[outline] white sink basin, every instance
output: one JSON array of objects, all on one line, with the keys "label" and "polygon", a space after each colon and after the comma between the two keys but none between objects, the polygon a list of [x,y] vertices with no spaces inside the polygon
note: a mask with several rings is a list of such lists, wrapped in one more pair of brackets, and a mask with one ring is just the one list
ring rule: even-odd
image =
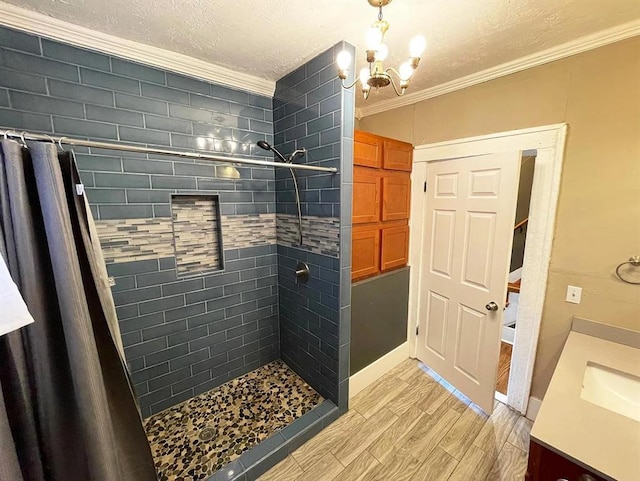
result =
[{"label": "white sink basin", "polygon": [[588,362],[584,375],[581,393],[581,398],[606,409],[640,422],[640,378],[636,376],[595,363]]}]

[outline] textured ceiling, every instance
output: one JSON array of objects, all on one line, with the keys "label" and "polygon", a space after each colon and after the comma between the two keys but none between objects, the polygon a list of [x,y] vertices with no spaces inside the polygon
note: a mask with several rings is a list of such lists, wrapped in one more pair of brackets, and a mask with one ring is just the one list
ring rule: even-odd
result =
[{"label": "textured ceiling", "polygon": [[[276,80],[344,38],[358,48],[358,63],[363,64],[365,32],[378,13],[364,0],[329,0],[322,2],[305,0],[5,0],[12,4],[102,32],[187,55],[215,64],[270,80]],[[409,90],[413,92],[446,82],[640,17],[640,0],[394,0],[384,11],[384,17],[392,25],[385,38],[391,52],[387,64],[396,67],[407,58],[409,40],[419,32],[427,38],[427,49]],[[389,89],[379,95],[372,95],[367,103],[389,98]]]}]

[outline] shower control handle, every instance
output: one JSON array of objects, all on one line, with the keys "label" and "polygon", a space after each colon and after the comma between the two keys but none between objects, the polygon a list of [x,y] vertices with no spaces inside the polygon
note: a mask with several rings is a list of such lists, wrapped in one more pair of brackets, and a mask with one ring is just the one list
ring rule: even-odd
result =
[{"label": "shower control handle", "polygon": [[295,271],[296,283],[301,284],[305,284],[309,281],[310,273],[309,268],[307,264],[303,262],[298,262],[297,266]]}]

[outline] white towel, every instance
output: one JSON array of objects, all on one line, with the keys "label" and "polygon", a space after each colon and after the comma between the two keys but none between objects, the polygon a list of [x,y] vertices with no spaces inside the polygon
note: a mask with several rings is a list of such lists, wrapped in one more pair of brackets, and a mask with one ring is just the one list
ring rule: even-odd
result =
[{"label": "white towel", "polygon": [[17,287],[12,279],[2,255],[0,255],[0,306],[2,306],[2,313],[0,316],[0,335],[6,334],[34,322],[33,318],[30,314],[26,305]]}]

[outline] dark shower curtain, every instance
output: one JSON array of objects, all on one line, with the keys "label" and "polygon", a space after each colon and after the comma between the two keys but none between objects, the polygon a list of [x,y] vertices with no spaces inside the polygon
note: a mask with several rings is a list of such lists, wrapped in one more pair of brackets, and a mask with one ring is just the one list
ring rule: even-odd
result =
[{"label": "dark shower curtain", "polygon": [[76,194],[76,184],[80,183],[75,164],[67,153],[59,155],[53,143],[34,143],[26,150],[17,141],[1,140],[0,159],[0,251],[36,323],[0,337],[0,481],[149,481],[157,479],[152,459],[121,352],[117,321],[91,217],[84,196]]}]

